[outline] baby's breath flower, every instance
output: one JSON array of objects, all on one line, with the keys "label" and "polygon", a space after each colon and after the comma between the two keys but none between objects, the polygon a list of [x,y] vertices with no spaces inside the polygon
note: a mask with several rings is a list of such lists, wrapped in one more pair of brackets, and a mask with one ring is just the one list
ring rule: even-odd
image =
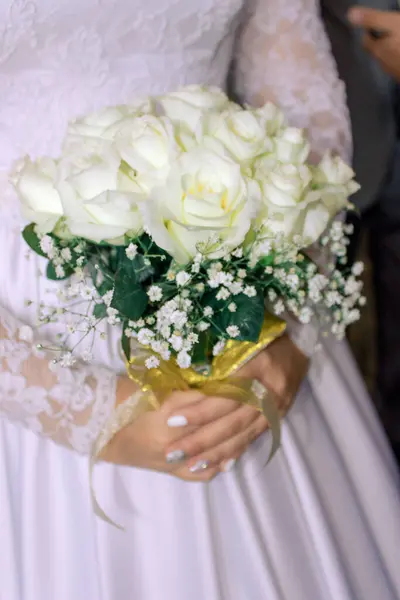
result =
[{"label": "baby's breath flower", "polygon": [[221,288],[218,292],[216,296],[216,299],[219,300],[226,300],[231,295],[229,290],[225,288]]},{"label": "baby's breath flower", "polygon": [[113,296],[113,290],[111,290],[104,294],[102,298],[105,305],[109,307],[111,304]]},{"label": "baby's breath flower", "polygon": [[301,323],[306,324],[310,323],[313,315],[313,311],[308,307],[304,307],[300,310],[298,318]]},{"label": "baby's breath flower", "polygon": [[89,350],[85,349],[81,354],[81,359],[85,362],[91,362],[93,359],[93,353]]},{"label": "baby's breath flower", "polygon": [[355,276],[359,276],[363,273],[364,269],[364,264],[361,262],[359,261],[355,263],[354,264],[352,268],[352,274]]},{"label": "baby's breath flower", "polygon": [[235,338],[239,336],[240,334],[240,330],[238,326],[234,325],[231,325],[226,328],[227,335],[228,334],[231,338]]},{"label": "baby's breath flower", "polygon": [[167,280],[172,282],[173,281],[175,280],[175,272],[171,270],[169,270],[166,275]]},{"label": "baby's breath flower", "polygon": [[214,356],[219,356],[217,355],[221,354],[224,349],[226,344],[225,340],[221,340],[214,345],[212,352]]},{"label": "baby's breath flower", "polygon": [[273,308],[276,315],[279,315],[283,313],[285,309],[284,303],[283,303],[282,299],[278,299]]},{"label": "baby's breath flower", "polygon": [[72,256],[70,248],[66,247],[61,250],[61,257],[62,257],[64,261],[68,262],[71,261],[72,257]]},{"label": "baby's breath flower", "polygon": [[182,336],[174,333],[169,339],[168,341],[176,352],[178,352],[182,349],[183,345],[183,341]]},{"label": "baby's breath flower", "polygon": [[191,359],[190,355],[185,351],[183,350],[178,353],[177,358],[177,363],[180,368],[185,369],[190,367],[191,363]]},{"label": "baby's breath flower", "polygon": [[269,289],[268,292],[268,299],[272,302],[274,302],[277,298],[277,294],[274,289]]},{"label": "baby's breath flower", "polygon": [[175,279],[178,286],[179,287],[186,285],[191,278],[191,277],[187,272],[183,271],[179,271],[176,275]]},{"label": "baby's breath flower", "polygon": [[115,325],[120,322],[120,318],[118,316],[118,312],[116,309],[109,307],[107,309],[107,316],[108,314],[107,322],[111,325]]},{"label": "baby's breath flower", "polygon": [[212,316],[214,312],[212,308],[213,307],[207,306],[203,309],[203,313],[205,317],[210,317]]},{"label": "baby's breath flower", "polygon": [[55,268],[56,276],[61,279],[61,278],[65,277],[65,272],[64,268],[60,265],[57,265]]},{"label": "baby's breath flower", "polygon": [[55,247],[54,244],[54,240],[48,235],[44,235],[40,240],[40,246],[43,253],[47,255],[50,259],[53,258],[54,254]]},{"label": "baby's breath flower", "polygon": [[229,289],[232,295],[237,295],[243,291],[243,285],[241,281],[236,281],[229,286]]},{"label": "baby's breath flower", "polygon": [[139,343],[146,346],[150,345],[151,342],[155,335],[154,332],[147,328],[142,328],[138,333],[138,339]]},{"label": "baby's breath flower", "polygon": [[255,297],[257,294],[256,288],[253,286],[246,286],[243,292],[244,294],[250,298],[251,297]]},{"label": "baby's breath flower", "polygon": [[237,276],[242,279],[244,279],[247,275],[247,271],[244,269],[239,269],[237,273]]},{"label": "baby's breath flower", "polygon": [[147,358],[145,362],[145,364],[146,368],[150,370],[151,369],[156,368],[160,365],[160,361],[156,356],[152,356],[148,358]]},{"label": "baby's breath flower", "polygon": [[197,325],[197,329],[202,332],[206,331],[210,326],[210,324],[204,321],[200,321]]},{"label": "baby's breath flower", "polygon": [[297,274],[289,274],[286,279],[286,284],[294,291],[296,291],[298,288],[300,282],[299,278]]},{"label": "baby's breath flower", "polygon": [[151,302],[157,302],[161,300],[163,295],[162,288],[156,285],[153,285],[148,289],[147,294]]},{"label": "baby's breath flower", "polygon": [[228,310],[233,313],[236,312],[237,308],[237,307],[236,303],[232,302],[228,305]]},{"label": "baby's breath flower", "polygon": [[192,332],[187,336],[187,340],[193,345],[197,343],[199,339],[199,337],[196,333]]},{"label": "baby's breath flower", "polygon": [[128,247],[126,248],[125,252],[128,259],[133,260],[137,255],[138,246],[136,244],[130,243]]},{"label": "baby's breath flower", "polygon": [[76,359],[71,352],[67,352],[62,354],[60,358],[59,363],[62,367],[66,367],[66,368],[70,367],[74,365],[76,361]]},{"label": "baby's breath flower", "polygon": [[238,258],[242,258],[243,254],[243,250],[242,247],[238,247],[231,253],[233,257]]},{"label": "baby's breath flower", "polygon": [[367,304],[367,300],[366,297],[362,296],[359,299],[359,305],[361,306],[365,306]]}]

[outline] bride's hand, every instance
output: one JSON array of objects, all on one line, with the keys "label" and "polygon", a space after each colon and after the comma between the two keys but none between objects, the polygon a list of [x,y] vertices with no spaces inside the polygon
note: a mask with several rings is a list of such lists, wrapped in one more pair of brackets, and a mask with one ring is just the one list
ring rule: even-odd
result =
[{"label": "bride's hand", "polygon": [[[264,416],[254,407],[238,404],[231,400],[217,398],[213,401],[198,403],[192,403],[182,407],[178,414],[176,410],[171,413],[182,426],[185,431],[185,437],[169,446],[168,452],[182,450],[190,458],[189,467],[207,460],[213,465],[219,463],[222,470],[232,465],[232,462],[241,456],[252,442],[268,428],[268,423]],[[282,419],[291,407],[302,381],[308,370],[309,360],[297,347],[287,335],[283,335],[267,347],[242,368],[238,374],[243,377],[260,381],[272,394]],[[192,434],[183,424],[198,428]],[[171,407],[166,404],[163,409],[169,411]]]},{"label": "bride's hand", "polygon": [[309,365],[309,360],[292,341],[288,335],[284,334],[273,342],[242,368],[239,372],[240,376],[260,381],[264,386],[274,394],[281,417],[283,418],[291,407],[302,382],[307,373]]},{"label": "bride's hand", "polygon": [[188,481],[209,481],[221,470],[221,465],[231,464],[231,459],[240,456],[250,442],[257,438],[266,426],[264,418],[254,408],[241,406],[233,400],[217,397],[208,397],[197,391],[192,390],[185,392],[174,392],[165,402],[159,410],[142,414],[134,422],[117,433],[100,457],[103,460],[117,464],[149,469],[171,474]]}]

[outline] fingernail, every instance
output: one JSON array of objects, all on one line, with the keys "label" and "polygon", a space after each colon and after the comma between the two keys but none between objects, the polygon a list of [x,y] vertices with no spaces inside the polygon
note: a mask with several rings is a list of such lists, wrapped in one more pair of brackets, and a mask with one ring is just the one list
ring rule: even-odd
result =
[{"label": "fingernail", "polygon": [[186,418],[182,415],[177,415],[170,417],[167,421],[167,425],[172,428],[179,427],[183,427],[188,425],[188,422]]},{"label": "fingernail", "polygon": [[166,462],[169,463],[175,463],[180,462],[185,459],[185,452],[182,450],[176,450],[169,452],[166,456]]},{"label": "fingernail", "polygon": [[206,470],[209,467],[210,463],[209,461],[205,460],[200,460],[189,469],[191,473],[196,473],[200,471]]},{"label": "fingernail", "polygon": [[232,470],[234,467],[236,463],[236,459],[229,459],[223,466],[223,470],[224,472],[228,472]]}]

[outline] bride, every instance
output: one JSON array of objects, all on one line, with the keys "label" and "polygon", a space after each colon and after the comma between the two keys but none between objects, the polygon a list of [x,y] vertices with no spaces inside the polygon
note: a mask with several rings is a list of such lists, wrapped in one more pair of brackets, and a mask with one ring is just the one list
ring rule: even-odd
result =
[{"label": "bride", "polygon": [[95,470],[95,491],[106,513],[126,528],[122,531],[94,516],[88,479],[88,454],[115,407],[136,392],[124,371],[116,333],[96,342],[94,364],[55,369],[45,348],[57,342],[57,326],[35,327],[38,304],[54,304],[62,284],[46,281],[42,260],[30,252],[21,239],[17,200],[6,178],[14,160],[28,152],[32,157],[57,153],[69,119],[104,106],[128,102],[138,95],[176,89],[181,84],[204,83],[225,87],[231,65],[235,95],[254,105],[271,100],[281,105],[291,122],[310,131],[315,158],[330,148],[349,160],[351,144],[344,88],[338,78],[320,19],[316,0],[116,0],[2,0],[0,8],[0,339],[0,520],[2,540],[0,554],[0,597],[9,600],[163,600],[398,600],[400,596],[398,557],[400,538],[399,479],[378,422],[346,345],[326,340],[314,354],[317,332],[309,326],[290,327],[288,332],[248,365],[246,375],[260,379],[282,399],[284,414],[295,400],[283,423],[283,447],[266,467],[270,439],[263,416],[228,399],[205,398],[196,392],[173,394],[160,411],[146,414],[115,436]]}]

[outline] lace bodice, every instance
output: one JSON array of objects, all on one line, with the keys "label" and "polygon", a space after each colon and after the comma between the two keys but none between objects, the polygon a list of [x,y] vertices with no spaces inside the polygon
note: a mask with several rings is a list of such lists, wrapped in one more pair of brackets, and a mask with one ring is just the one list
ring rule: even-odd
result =
[{"label": "lace bodice", "polygon": [[105,341],[97,340],[94,349],[95,361],[92,366],[79,362],[64,370],[52,368],[51,355],[35,347],[44,338],[44,347],[57,344],[58,327],[53,324],[36,330],[36,308],[41,302],[57,304],[57,290],[62,284],[49,283],[44,276],[42,259],[30,254],[21,239],[16,199],[8,183],[6,174],[13,161],[21,155],[57,154],[68,120],[78,115],[106,105],[128,102],[136,95],[161,92],[188,83],[208,83],[225,87],[232,64],[235,89],[244,101],[260,103],[270,99],[282,105],[292,123],[309,129],[316,154],[332,147],[348,159],[351,144],[344,90],[338,78],[318,12],[317,0],[198,0],[20,0],[1,0],[0,9],[0,253],[2,260],[0,279],[0,410],[3,414],[80,451],[87,452],[114,405],[117,376],[124,368],[118,349],[118,335],[115,331]]}]

